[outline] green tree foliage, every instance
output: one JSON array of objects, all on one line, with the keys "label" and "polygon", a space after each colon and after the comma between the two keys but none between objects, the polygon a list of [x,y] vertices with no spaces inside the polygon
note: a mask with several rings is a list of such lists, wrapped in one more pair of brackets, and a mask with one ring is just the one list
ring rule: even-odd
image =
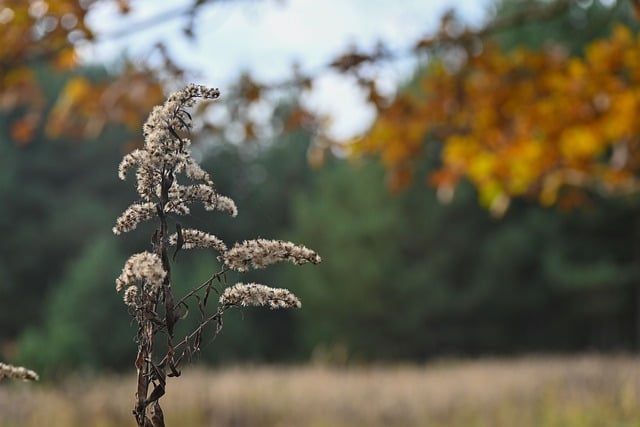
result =
[{"label": "green tree foliage", "polygon": [[[633,285],[640,277],[634,258],[640,229],[636,215],[639,199],[601,200],[589,209],[567,213],[517,202],[502,220],[493,220],[477,204],[473,188],[461,187],[450,205],[442,205],[418,183],[394,196],[378,189],[385,172],[374,163],[350,164],[337,160],[312,174],[304,161],[309,134],[297,134],[258,149],[219,145],[204,162],[222,187],[235,197],[240,210],[237,228],[221,216],[194,215],[194,225],[220,231],[226,241],[236,241],[255,234],[268,238],[278,235],[292,240],[309,242],[323,255],[324,263],[314,268],[263,270],[252,279],[266,283],[287,283],[303,299],[303,309],[294,315],[268,311],[238,310],[215,341],[208,342],[201,358],[208,361],[275,360],[305,359],[313,355],[341,360],[345,354],[360,360],[422,359],[439,354],[471,354],[525,351],[631,348],[633,340]],[[64,200],[78,208],[73,218],[57,212],[71,230],[88,220],[84,233],[54,234],[56,228],[47,225],[23,243],[28,249],[43,240],[53,248],[33,263],[44,266],[34,277],[52,277],[49,286],[31,289],[25,286],[7,288],[19,302],[38,292],[37,321],[14,325],[23,334],[19,346],[25,362],[46,372],[62,369],[127,368],[132,332],[112,284],[126,254],[104,233],[113,223],[104,212],[120,209],[123,202],[106,184],[103,189],[65,190]],[[216,255],[203,251],[191,260],[178,254],[174,273],[176,287],[207,279]],[[86,161],[85,184],[99,176],[114,176],[115,161],[105,161],[101,145],[88,142]],[[33,224],[30,216],[7,230],[7,238],[18,239],[12,234]],[[62,266],[54,277],[44,259],[52,253]],[[32,184],[49,189],[50,179],[42,178]],[[147,243],[131,241],[126,243],[135,250]],[[2,264],[6,276],[12,273],[10,264]],[[68,251],[78,238],[78,249],[68,255]],[[190,307],[190,316],[197,316],[197,307]],[[46,150],[46,143],[31,148]],[[260,212],[256,217],[242,212]]]},{"label": "green tree foliage", "polygon": [[66,270],[58,282],[52,286],[44,311],[44,323],[38,328],[32,328],[23,333],[19,347],[21,353],[19,357],[45,375],[60,371],[80,371],[90,369],[123,367],[132,363],[127,357],[132,340],[130,322],[122,312],[122,304],[119,297],[113,293],[113,278],[119,274],[117,260],[124,260],[113,238],[107,233],[96,233],[83,252],[69,263]]},{"label": "green tree foliage", "polygon": [[[513,202],[510,213],[500,222],[490,220],[475,206],[473,190],[463,181],[450,205],[439,206],[433,193],[425,194],[422,183],[414,184],[394,198],[370,190],[383,179],[374,165],[363,165],[354,172],[337,166],[317,177],[315,190],[299,197],[296,206],[296,228],[306,241],[312,241],[328,261],[315,272],[294,272],[304,287],[308,310],[302,312],[308,352],[318,343],[326,348],[346,349],[357,359],[421,358],[438,353],[460,353],[464,354],[525,351],[631,348],[634,338],[634,284],[638,284],[638,195],[607,200],[587,189],[579,211],[546,210],[522,201]],[[498,32],[495,37],[505,51],[524,46],[538,50],[552,43],[565,46],[572,54],[582,54],[585,43],[609,33],[612,25],[629,8],[621,3],[614,8],[604,8],[595,2],[570,5],[566,13],[533,25],[512,25],[509,30]],[[434,118],[427,113],[412,124],[401,114],[391,117],[391,126],[376,136],[394,146],[418,141],[426,155],[417,161],[414,151],[403,152],[418,176],[428,175],[441,167],[441,145],[435,138],[411,132]],[[497,17],[509,16],[514,9],[542,2],[503,2]],[[419,77],[398,99],[413,99],[420,90]],[[411,111],[412,103],[396,102],[397,111]],[[443,90],[453,96],[457,89],[453,87]],[[390,161],[397,153],[391,153],[381,161]],[[444,123],[452,122],[451,115],[445,114]],[[332,254],[341,259],[335,264],[330,259]],[[500,108],[496,105],[485,105],[485,109]],[[525,161],[516,157],[513,164]]]},{"label": "green tree foliage", "polygon": [[[3,211],[5,245],[0,271],[0,292],[4,301],[14,301],[0,312],[2,328],[0,339],[12,360],[17,357],[44,373],[76,369],[124,368],[131,365],[130,352],[134,330],[129,326],[124,308],[114,290],[114,281],[128,252],[140,250],[148,243],[128,236],[116,246],[104,242],[116,216],[131,196],[128,189],[123,191],[116,174],[123,144],[131,137],[120,130],[109,128],[98,141],[52,141],[43,137],[22,148],[8,143],[0,146],[4,152],[0,196],[11,208]],[[206,156],[205,168],[213,172],[219,187],[234,196],[240,208],[240,216],[233,222],[224,217],[207,215],[194,209],[193,223],[183,223],[184,227],[211,228],[228,242],[241,241],[249,236],[273,238],[289,223],[290,200],[308,181],[311,174],[305,160],[308,134],[294,132],[287,137],[258,146],[240,147],[217,142]],[[291,314],[265,310],[239,310],[228,314],[224,333],[206,347],[201,357],[207,361],[281,360],[295,356],[293,349],[295,326],[289,322]],[[214,252],[203,251],[191,260],[178,254],[175,275],[176,288],[206,280],[216,261]],[[263,271],[246,279],[277,284],[277,267],[273,272]],[[182,324],[183,329],[194,325],[197,320],[197,307],[190,307],[190,319]],[[127,326],[120,329],[115,319],[121,319]],[[92,345],[90,339],[100,335],[99,343]]]},{"label": "green tree foliage", "polygon": [[[306,192],[313,177],[306,160],[306,152],[310,138],[309,132],[297,131],[280,136],[272,141],[264,141],[260,144],[251,146],[238,146],[217,142],[206,155],[202,166],[207,170],[211,171],[218,186],[233,197],[239,209],[238,217],[231,220],[222,216],[200,215],[194,210],[195,223],[190,225],[213,230],[227,242],[241,241],[250,236],[273,238],[291,237],[295,242],[302,242],[297,235],[290,235],[292,202],[296,194]],[[298,330],[295,314],[288,310],[239,310],[225,314],[225,329],[210,346],[203,349],[203,358],[210,361],[235,361],[239,360],[272,361],[290,360],[300,356],[296,346]],[[268,284],[282,283],[281,273],[286,267],[275,265],[268,269],[244,273],[243,280]],[[202,267],[180,267],[181,259],[178,254],[178,269],[192,272],[200,268],[204,271],[209,271],[214,254],[203,254],[202,259],[194,262]],[[299,284],[295,282],[286,282],[293,292],[297,292]],[[206,222],[198,222],[206,217]]]},{"label": "green tree foliage", "polygon": [[[636,247],[640,231],[633,217],[640,199],[606,201],[583,212],[565,213],[520,203],[501,221],[491,219],[476,203],[474,191],[466,185],[450,204],[443,206],[418,184],[395,196],[376,191],[375,184],[384,177],[381,168],[373,164],[336,165],[319,173],[314,187],[296,198],[294,234],[313,243],[327,261],[317,269],[294,272],[291,280],[301,283],[303,345],[307,353],[319,348],[330,356],[336,349],[345,349],[352,358],[366,360],[421,359],[438,354],[477,354],[548,350],[565,351],[592,349],[630,348],[633,341],[633,285],[640,277],[629,248]],[[629,233],[630,220],[635,228]]]},{"label": "green tree foliage", "polygon": [[[235,146],[216,142],[204,154],[203,168],[212,172],[218,187],[236,200],[240,212],[237,219],[199,214],[182,226],[212,229],[228,242],[240,241],[248,236],[279,237],[307,243],[323,256],[323,264],[313,268],[263,270],[250,279],[268,284],[288,283],[304,304],[298,313],[245,310],[229,313],[223,333],[205,347],[202,357],[207,361],[275,361],[316,357],[364,360],[423,359],[433,355],[628,349],[634,344],[633,319],[638,315],[633,286],[640,282],[640,227],[638,195],[608,200],[592,194],[590,205],[568,213],[515,200],[503,220],[493,220],[477,204],[477,196],[468,183],[461,184],[450,204],[444,206],[418,181],[396,195],[383,192],[384,170],[374,163],[350,164],[334,159],[321,171],[311,172],[305,161],[311,135],[300,130],[256,145]],[[61,369],[129,368],[133,332],[112,283],[127,255],[149,245],[129,238],[117,246],[104,234],[113,224],[113,219],[132,198],[127,188],[118,184],[115,170],[130,134],[119,128],[109,126],[97,141],[50,140],[40,128],[30,145],[6,144],[10,124],[24,112],[14,111],[0,116],[0,202],[0,231],[4,239],[0,249],[0,356],[21,354],[27,364],[51,373]],[[536,49],[550,39],[571,41],[570,52],[579,53],[581,44],[610,32],[593,14],[596,2],[583,19],[570,16],[497,34],[499,43],[507,49],[522,43]],[[174,276],[176,287],[206,280],[216,256],[203,251],[192,260],[178,254]],[[39,70],[50,108],[69,78]],[[438,168],[439,145],[427,140],[428,161],[421,164],[423,174]],[[88,77],[95,79],[105,74],[93,70]],[[197,316],[197,307],[190,307],[190,316]]]},{"label": "green tree foliage", "polygon": [[[492,38],[499,43],[502,48],[508,51],[524,47],[535,50],[543,50],[554,44],[560,44],[572,54],[580,56],[583,52],[584,46],[595,39],[608,37],[615,23],[622,23],[632,27],[636,25],[631,8],[630,2],[623,1],[605,2],[595,0],[580,2],[567,2],[557,1],[556,4],[565,3],[567,7],[561,9],[548,19],[533,21],[526,21],[492,34]],[[501,0],[496,3],[496,19],[512,16],[525,9],[533,10],[550,3],[545,0]]]},{"label": "green tree foliage", "polygon": [[[0,249],[0,271],[3,277],[0,293],[4,306],[0,313],[0,342],[6,343],[14,339],[23,327],[33,325],[42,320],[42,306],[53,283],[58,281],[72,259],[79,257],[95,235],[103,231],[117,210],[116,201],[126,196],[114,186],[117,179],[109,170],[111,165],[116,164],[123,145],[129,138],[126,132],[112,126],[99,140],[89,143],[79,140],[52,140],[45,137],[42,128],[38,132],[39,138],[31,144],[24,146],[12,144],[7,137],[11,113],[0,117],[0,133],[3,137],[0,146],[0,197],[3,207],[0,217],[0,232],[4,238]],[[51,103],[64,81],[41,68],[38,74],[48,88]],[[88,74],[98,78],[106,75],[99,70],[85,70]]]}]

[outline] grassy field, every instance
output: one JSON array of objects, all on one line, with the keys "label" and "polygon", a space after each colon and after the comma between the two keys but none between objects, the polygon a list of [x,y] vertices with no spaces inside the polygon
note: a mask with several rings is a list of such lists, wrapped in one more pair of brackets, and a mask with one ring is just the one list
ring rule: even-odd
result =
[{"label": "grassy field", "polygon": [[[640,358],[584,356],[577,358],[532,357],[515,359],[488,359],[477,361],[447,361],[420,366],[410,365],[334,368],[316,366],[294,367],[239,367],[213,371],[187,367],[183,376],[168,382],[168,396],[161,401],[168,426],[332,426],[420,426],[465,427],[470,426],[515,427],[640,427]],[[109,377],[90,380],[74,378],[55,385],[5,382],[0,387],[0,427],[65,426],[90,426],[105,427],[134,425],[131,413],[134,388],[133,377]]]}]

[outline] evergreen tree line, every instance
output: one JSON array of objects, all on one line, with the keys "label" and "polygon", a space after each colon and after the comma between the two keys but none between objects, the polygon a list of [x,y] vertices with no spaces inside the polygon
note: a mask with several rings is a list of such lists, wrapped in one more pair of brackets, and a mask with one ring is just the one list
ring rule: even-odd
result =
[{"label": "evergreen tree line", "polygon": [[[478,205],[474,188],[462,184],[450,204],[439,204],[435,194],[418,181],[397,194],[385,190],[383,168],[373,160],[355,162],[332,158],[319,170],[311,170],[305,158],[312,136],[302,129],[245,147],[202,139],[203,167],[211,173],[219,190],[235,199],[240,213],[235,219],[195,212],[191,223],[182,224],[212,231],[229,244],[251,236],[305,242],[323,257],[322,265],[291,268],[284,266],[253,272],[245,280],[289,288],[302,299],[302,310],[284,312],[249,309],[228,312],[220,336],[206,335],[200,360],[210,363],[316,361],[336,363],[378,361],[423,361],[433,357],[544,352],[629,351],[639,345],[640,297],[640,196],[606,198],[592,194],[592,202],[572,211],[542,207],[526,200],[516,201],[503,219],[494,219]],[[128,255],[148,248],[151,229],[116,239],[110,232],[116,218],[135,196],[131,186],[118,181],[116,169],[123,153],[141,136],[111,125],[96,141],[51,141],[42,129],[34,142],[22,146],[11,143],[9,124],[15,111],[0,116],[0,359],[27,365],[45,374],[74,370],[131,369],[135,330],[113,283]],[[175,288],[185,291],[207,279],[217,268],[215,253],[202,250],[178,253],[173,274]],[[563,40],[583,44],[597,34],[587,31],[565,38],[574,29],[562,19],[546,24]],[[67,78],[43,68],[38,71],[51,104]],[[542,29],[501,34],[508,41],[543,34]],[[94,80],[108,77],[100,68],[80,70]],[[435,153],[420,175],[437,166]],[[184,320],[184,329],[198,320]],[[432,141],[434,154],[439,148],[438,141]]]},{"label": "evergreen tree line", "polygon": [[[318,360],[339,363],[355,361],[425,360],[432,357],[552,351],[557,352],[631,350],[636,343],[636,292],[639,281],[638,242],[640,237],[639,198],[595,199],[593,204],[577,210],[546,209],[522,200],[498,221],[477,205],[477,195],[469,185],[458,189],[451,203],[444,205],[419,182],[399,194],[384,189],[384,171],[374,162],[332,159],[320,170],[310,170],[305,158],[311,135],[299,130],[263,144],[239,146],[202,141],[200,146],[211,146],[202,165],[211,172],[220,190],[236,199],[241,214],[235,219],[195,212],[192,226],[213,230],[228,243],[256,236],[306,242],[323,256],[323,264],[314,267],[282,268],[252,272],[251,280],[273,286],[287,286],[302,298],[303,309],[293,312],[246,309],[230,312],[220,335],[206,344],[201,359],[210,362],[258,361],[262,362]],[[3,237],[0,271],[2,357],[46,371],[131,367],[134,329],[113,283],[127,255],[147,247],[146,239],[130,236],[118,240],[109,232],[116,217],[131,197],[129,186],[117,181],[116,168],[126,144],[135,137],[120,129],[109,129],[99,140],[71,142],[50,140],[43,134],[36,143],[22,147],[5,142],[1,146],[0,199],[3,205],[0,228]],[[179,252],[174,276],[176,288],[185,290],[205,280],[217,267],[214,252],[201,251]]]}]

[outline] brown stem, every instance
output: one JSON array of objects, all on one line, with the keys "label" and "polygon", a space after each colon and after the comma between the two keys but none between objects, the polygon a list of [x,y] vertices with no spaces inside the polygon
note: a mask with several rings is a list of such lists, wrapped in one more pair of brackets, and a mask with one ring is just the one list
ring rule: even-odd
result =
[{"label": "brown stem", "polygon": [[[177,350],[183,346],[188,345],[190,341],[194,339],[198,334],[201,334],[205,326],[207,326],[210,322],[214,321],[220,322],[221,318],[224,313],[224,307],[219,307],[216,313],[200,321],[199,325],[188,335],[187,335],[179,342],[173,347],[173,351]],[[169,362],[167,355],[161,361],[159,365],[164,366]],[[187,350],[186,348],[178,359],[182,359],[182,358]],[[219,329],[216,329],[216,335],[219,331]]]},{"label": "brown stem", "polygon": [[227,270],[223,268],[222,270],[214,274],[208,279],[200,285],[192,290],[186,294],[175,304],[177,307],[185,303],[186,300],[191,297],[204,288],[210,285],[215,279],[219,279]]},{"label": "brown stem", "polygon": [[152,240],[154,252],[160,257],[166,275],[161,288],[147,293],[143,293],[144,305],[138,320],[140,327],[138,334],[138,352],[135,363],[137,371],[137,381],[136,404],[133,412],[139,427],[143,427],[148,424],[147,409],[152,402],[159,408],[157,401],[164,392],[164,390],[157,396],[149,396],[149,385],[156,379],[164,389],[165,372],[156,368],[153,363],[153,347],[155,334],[157,330],[154,321],[157,317],[156,312],[160,298],[164,298],[165,308],[165,324],[168,332],[169,348],[172,347],[173,326],[175,317],[173,307],[173,299],[171,287],[171,272],[167,249],[168,234],[166,216],[163,209],[168,200],[168,194],[166,190],[171,185],[168,178],[172,172],[163,171],[161,185],[163,189],[157,209],[159,220],[159,225]]},{"label": "brown stem", "polygon": [[138,315],[138,322],[140,326],[138,333],[138,351],[135,363],[137,374],[136,404],[133,411],[137,423],[139,427],[143,427],[147,425],[146,420],[146,409],[148,405],[147,399],[152,373],[152,369],[151,358],[153,354],[153,340],[155,332],[153,320],[157,306],[158,296],[158,292],[154,291],[145,295],[144,305],[141,311]]}]

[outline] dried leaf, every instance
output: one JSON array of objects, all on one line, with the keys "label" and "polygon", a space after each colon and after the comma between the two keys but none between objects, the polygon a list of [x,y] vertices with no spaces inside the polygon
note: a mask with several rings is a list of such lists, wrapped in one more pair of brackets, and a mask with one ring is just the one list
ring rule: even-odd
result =
[{"label": "dried leaf", "polygon": [[178,223],[176,223],[176,227],[177,239],[176,246],[172,257],[174,261],[179,250],[183,247],[184,243],[184,238],[181,225]]}]

